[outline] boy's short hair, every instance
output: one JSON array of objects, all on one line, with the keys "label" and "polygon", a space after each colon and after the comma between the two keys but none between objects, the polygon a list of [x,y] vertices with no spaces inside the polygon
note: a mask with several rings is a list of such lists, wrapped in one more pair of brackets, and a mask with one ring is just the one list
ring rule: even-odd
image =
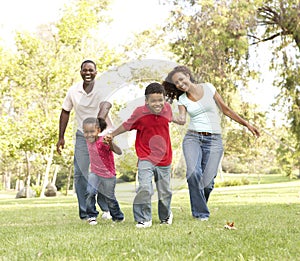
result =
[{"label": "boy's short hair", "polygon": [[102,131],[107,128],[107,124],[105,120],[102,118],[96,118],[91,117],[84,119],[83,124],[83,128],[85,124],[94,124],[102,130],[100,131]]},{"label": "boy's short hair", "polygon": [[163,86],[160,83],[154,82],[152,83],[151,83],[146,87],[145,91],[145,95],[146,97],[150,94],[159,93],[163,94],[165,97],[165,90]]}]

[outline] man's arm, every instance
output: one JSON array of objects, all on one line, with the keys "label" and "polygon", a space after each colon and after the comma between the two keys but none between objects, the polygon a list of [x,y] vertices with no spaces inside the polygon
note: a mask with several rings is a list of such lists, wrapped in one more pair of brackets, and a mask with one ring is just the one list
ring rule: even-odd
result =
[{"label": "man's arm", "polygon": [[112,106],[112,104],[106,101],[104,101],[100,103],[99,107],[99,111],[97,117],[97,118],[101,118],[106,119],[110,110]]},{"label": "man's arm", "polygon": [[104,101],[100,103],[99,107],[99,111],[97,117],[97,118],[101,118],[105,119],[105,120],[107,124],[108,129],[112,128],[113,126],[112,122],[108,114],[109,114],[110,108],[111,110],[112,104],[110,102]]},{"label": "man's arm", "polygon": [[[64,143],[65,145],[64,137],[65,131],[68,124],[69,119],[70,115],[70,112],[66,111],[63,109],[62,109],[59,122],[59,139],[56,145],[58,154],[61,154],[61,150],[62,149],[64,149]],[[60,146],[61,148],[60,150]]]}]

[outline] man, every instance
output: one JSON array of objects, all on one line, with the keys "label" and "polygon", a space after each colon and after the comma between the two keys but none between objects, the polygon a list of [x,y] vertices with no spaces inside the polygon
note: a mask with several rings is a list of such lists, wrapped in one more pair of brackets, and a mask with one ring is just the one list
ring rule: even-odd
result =
[{"label": "man", "polygon": [[[77,196],[79,209],[79,215],[82,220],[84,220],[88,218],[86,211],[86,193],[90,161],[86,141],[83,134],[82,125],[84,119],[90,117],[104,118],[107,122],[108,126],[112,125],[108,115],[111,105],[109,102],[103,101],[107,95],[107,91],[103,86],[99,86],[95,80],[97,73],[96,63],[91,60],[85,60],[81,65],[80,73],[83,81],[72,86],[68,91],[62,106],[62,109],[59,122],[59,139],[57,143],[57,152],[61,155],[61,149],[63,149],[65,144],[64,136],[69,120],[71,110],[74,108],[75,112],[75,116],[77,123],[76,139],[74,153],[74,176],[75,188]],[[106,201],[98,194],[98,203],[103,213],[102,218],[106,219],[111,218]],[[95,207],[94,211],[96,216],[99,214]]]}]

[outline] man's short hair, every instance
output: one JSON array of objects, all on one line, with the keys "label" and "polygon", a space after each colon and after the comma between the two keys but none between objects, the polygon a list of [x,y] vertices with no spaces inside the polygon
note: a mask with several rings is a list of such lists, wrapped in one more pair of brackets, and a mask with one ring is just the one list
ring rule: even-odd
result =
[{"label": "man's short hair", "polygon": [[82,69],[84,64],[88,63],[92,63],[95,67],[96,70],[97,68],[96,63],[94,61],[90,60],[84,60],[82,63],[80,69],[81,67],[81,71]]}]

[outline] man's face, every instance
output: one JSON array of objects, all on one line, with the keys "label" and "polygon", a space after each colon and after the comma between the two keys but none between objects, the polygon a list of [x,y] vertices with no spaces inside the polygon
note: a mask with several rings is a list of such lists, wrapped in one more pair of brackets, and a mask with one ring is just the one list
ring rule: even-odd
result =
[{"label": "man's face", "polygon": [[88,142],[92,143],[96,141],[98,139],[98,135],[100,132],[100,128],[95,125],[97,124],[91,123],[86,123],[88,124],[84,124],[83,128],[84,134],[84,136]]},{"label": "man's face", "polygon": [[164,106],[165,100],[165,98],[163,94],[161,93],[155,93],[147,95],[147,96],[145,101],[147,105],[148,105],[150,110],[155,114],[156,114],[160,113]]},{"label": "man's face", "polygon": [[88,63],[84,63],[80,72],[82,78],[85,83],[89,83],[94,80],[97,74],[97,72],[94,64],[92,63],[86,62]]}]

